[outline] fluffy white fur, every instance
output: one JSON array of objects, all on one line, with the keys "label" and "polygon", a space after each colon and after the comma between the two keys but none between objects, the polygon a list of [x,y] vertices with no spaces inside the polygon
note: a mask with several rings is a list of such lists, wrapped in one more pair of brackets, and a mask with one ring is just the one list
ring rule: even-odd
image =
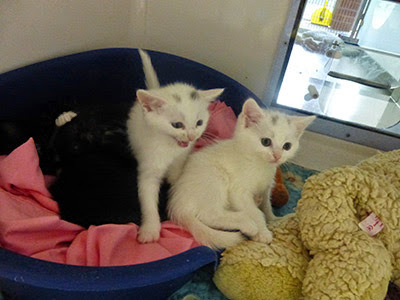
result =
[{"label": "fluffy white fur", "polygon": [[[141,89],[137,91],[137,100],[131,110],[127,124],[127,130],[131,148],[138,162],[138,176],[139,198],[141,208],[142,222],[139,231],[138,240],[143,243],[156,241],[159,237],[161,225],[158,210],[158,199],[159,189],[163,179],[167,178],[171,184],[179,177],[182,167],[195,142],[202,134],[206,127],[209,118],[208,105],[222,93],[224,89],[198,90],[190,85],[183,83],[177,83],[160,87],[157,77],[148,54],[140,50],[148,90]],[[175,128],[179,122],[181,127]]]},{"label": "fluffy white fur", "polygon": [[[249,99],[244,104],[238,119],[233,138],[216,143],[190,155],[185,165],[181,176],[172,186],[168,209],[169,215],[172,221],[188,229],[198,242],[216,249],[229,247],[244,240],[242,233],[255,241],[266,243],[270,243],[272,239],[272,233],[268,230],[266,222],[275,218],[270,204],[270,191],[273,186],[277,166],[293,156],[298,148],[300,137],[307,126],[316,117],[296,117],[261,109],[253,99]],[[270,139],[271,144],[267,146],[269,142],[264,139],[264,146],[261,140],[266,138]]]}]

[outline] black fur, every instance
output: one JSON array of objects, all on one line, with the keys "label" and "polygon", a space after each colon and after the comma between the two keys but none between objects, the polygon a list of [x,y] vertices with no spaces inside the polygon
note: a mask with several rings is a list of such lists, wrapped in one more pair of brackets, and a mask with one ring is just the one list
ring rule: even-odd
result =
[{"label": "black fur", "polygon": [[[51,189],[54,199],[58,202],[62,219],[87,227],[91,225],[98,225],[110,223],[115,223],[120,224],[132,222],[140,225],[140,206],[138,201],[136,161],[133,158],[129,160],[121,156],[113,154],[107,151],[99,151],[82,154],[68,161],[65,161],[66,165],[62,168],[58,179]],[[166,200],[163,196],[167,194],[164,189],[160,196],[162,198],[161,203],[165,204]]]},{"label": "black fur", "polygon": [[112,155],[108,151],[100,151],[85,153],[65,161],[58,178],[51,188],[51,192],[54,198],[58,203],[60,210],[61,219],[87,227],[91,225],[97,225],[109,223],[117,223],[140,222],[140,208],[137,201],[136,170],[133,160],[131,162],[117,155]]}]

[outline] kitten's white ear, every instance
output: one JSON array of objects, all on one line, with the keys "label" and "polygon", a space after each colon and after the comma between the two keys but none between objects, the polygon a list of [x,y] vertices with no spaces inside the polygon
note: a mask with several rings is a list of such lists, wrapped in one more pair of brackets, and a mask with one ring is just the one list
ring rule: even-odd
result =
[{"label": "kitten's white ear", "polygon": [[167,102],[160,97],[156,95],[155,95],[150,91],[139,89],[136,94],[138,100],[147,112],[156,111],[163,107],[166,103]]},{"label": "kitten's white ear", "polygon": [[216,89],[202,90],[197,90],[197,91],[199,94],[200,98],[201,98],[209,102],[211,102],[213,101],[219,96],[223,93],[224,89],[224,88],[220,89]]},{"label": "kitten's white ear", "polygon": [[243,119],[244,119],[244,125],[246,128],[252,126],[250,125],[256,124],[262,119],[264,115],[263,111],[259,106],[255,100],[251,98],[248,98],[243,105],[241,114]]},{"label": "kitten's white ear", "polygon": [[295,124],[296,128],[296,132],[299,137],[303,134],[304,130],[311,124],[311,122],[315,120],[316,116],[314,114],[313,116],[301,117],[297,116],[293,116],[291,117],[291,121]]}]

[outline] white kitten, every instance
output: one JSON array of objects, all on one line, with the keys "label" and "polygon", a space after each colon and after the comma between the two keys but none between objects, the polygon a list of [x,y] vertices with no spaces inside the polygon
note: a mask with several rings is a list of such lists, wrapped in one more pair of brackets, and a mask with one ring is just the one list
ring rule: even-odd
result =
[{"label": "white kitten", "polygon": [[197,152],[190,155],[186,163],[181,176],[172,186],[168,207],[168,212],[172,221],[188,229],[197,241],[213,248],[225,248],[236,244],[244,240],[243,233],[255,241],[269,243],[272,239],[272,234],[268,229],[265,221],[275,219],[270,202],[270,191],[273,186],[277,166],[293,156],[298,148],[300,138],[304,130],[315,117],[298,117],[285,115],[277,112],[261,109],[253,99],[249,99],[244,104],[236,125],[234,136],[229,140],[220,141]]},{"label": "white kitten", "polygon": [[172,184],[180,174],[183,165],[195,142],[202,134],[206,127],[209,118],[208,105],[222,93],[224,89],[198,90],[190,85],[183,83],[176,83],[161,87],[149,56],[143,51],[139,50],[142,60],[148,90],[139,89],[136,94],[137,100],[130,112],[127,124],[128,135],[131,148],[138,162],[138,189],[142,220],[139,230],[138,240],[143,243],[156,241],[159,237],[161,225],[158,210],[159,189],[163,179],[167,178]]}]

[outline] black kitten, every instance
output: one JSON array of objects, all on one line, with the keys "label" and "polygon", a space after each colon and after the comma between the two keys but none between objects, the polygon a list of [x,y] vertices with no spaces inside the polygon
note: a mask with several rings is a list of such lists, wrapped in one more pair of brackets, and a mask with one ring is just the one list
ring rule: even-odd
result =
[{"label": "black kitten", "polygon": [[[137,163],[130,150],[126,129],[126,123],[132,103],[121,103],[90,105],[79,105],[75,103],[61,104],[50,112],[46,111],[40,116],[35,119],[23,121],[0,121],[0,155],[7,154],[28,140],[29,137],[33,137],[38,151],[40,166],[44,174],[57,175],[57,179],[50,189],[54,199],[58,202],[61,218],[65,220],[85,227],[110,223],[121,224],[131,222],[140,224],[140,208],[138,200],[137,181]],[[60,128],[55,125],[55,120],[63,111],[73,110],[78,115]],[[162,220],[166,220],[165,207],[167,200],[168,185],[164,184],[161,188],[160,195],[160,214]]]},{"label": "black kitten", "polygon": [[[85,227],[110,223],[122,224],[132,222],[140,225],[140,208],[138,200],[137,175],[137,163],[129,148],[126,130],[126,122],[131,104],[87,106],[76,109],[77,116],[69,122],[57,129],[55,136],[53,149],[58,158],[59,166],[58,177],[55,183],[51,186],[50,190],[54,198],[59,204],[61,218],[65,220]],[[160,191],[161,218],[166,219],[164,208],[167,200],[167,192],[168,188],[165,184]]]}]

